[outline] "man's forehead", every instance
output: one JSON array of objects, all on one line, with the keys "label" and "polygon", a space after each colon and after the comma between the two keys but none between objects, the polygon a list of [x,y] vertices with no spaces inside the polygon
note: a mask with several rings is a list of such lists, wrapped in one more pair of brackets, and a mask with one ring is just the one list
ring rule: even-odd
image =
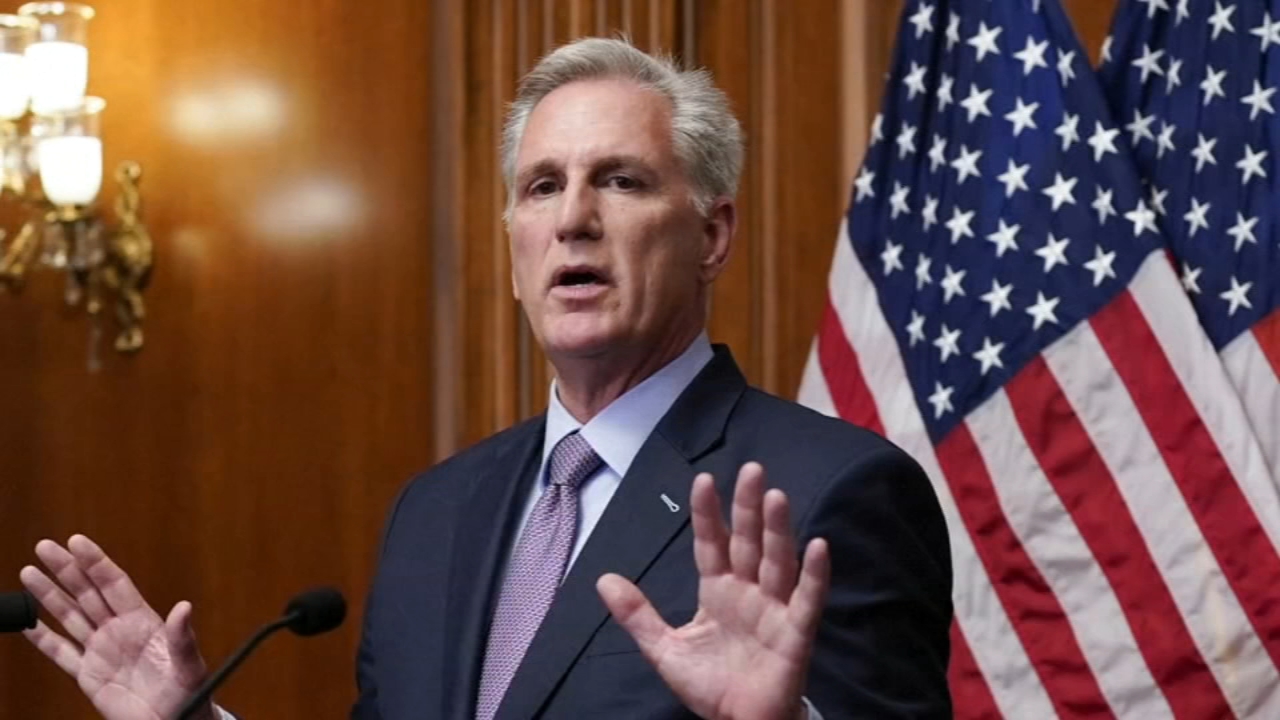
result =
[{"label": "man's forehead", "polygon": [[616,156],[646,156],[665,152],[670,146],[669,102],[660,93],[625,80],[604,79],[569,83],[544,97],[532,111],[522,136],[517,163],[522,166],[553,158],[578,160]]}]

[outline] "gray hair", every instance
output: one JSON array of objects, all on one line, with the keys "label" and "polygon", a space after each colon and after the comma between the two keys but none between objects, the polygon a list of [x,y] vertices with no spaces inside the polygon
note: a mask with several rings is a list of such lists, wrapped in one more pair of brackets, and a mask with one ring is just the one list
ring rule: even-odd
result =
[{"label": "gray hair", "polygon": [[704,216],[718,197],[736,195],[743,163],[742,131],[724,93],[713,84],[710,74],[704,70],[681,71],[670,57],[648,55],[624,40],[600,38],[583,38],[561,47],[545,57],[525,76],[509,109],[503,131],[501,154],[501,165],[508,196],[506,216],[509,220],[516,194],[514,185],[516,156],[528,119],[538,102],[557,88],[575,81],[606,78],[619,78],[633,81],[666,97],[672,105],[671,120],[674,150],[693,186],[693,205]]}]

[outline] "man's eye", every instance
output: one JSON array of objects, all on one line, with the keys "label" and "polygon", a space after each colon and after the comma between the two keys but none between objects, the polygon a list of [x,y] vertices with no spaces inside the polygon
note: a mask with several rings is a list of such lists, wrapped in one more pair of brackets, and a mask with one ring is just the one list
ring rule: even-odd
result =
[{"label": "man's eye", "polygon": [[621,190],[633,190],[640,187],[640,183],[633,178],[623,175],[614,175],[609,178],[609,184]]},{"label": "man's eye", "polygon": [[538,196],[550,194],[556,190],[556,184],[551,180],[547,179],[536,182],[530,188],[530,194],[533,195]]}]

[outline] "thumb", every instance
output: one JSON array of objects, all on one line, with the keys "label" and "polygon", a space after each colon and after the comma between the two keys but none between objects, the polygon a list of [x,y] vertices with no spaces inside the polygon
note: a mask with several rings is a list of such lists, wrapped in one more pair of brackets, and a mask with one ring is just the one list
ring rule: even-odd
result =
[{"label": "thumb", "polygon": [[652,660],[656,657],[656,648],[667,632],[671,630],[670,626],[664,621],[641,591],[630,581],[616,574],[606,574],[597,581],[597,590],[603,602],[615,619],[636,641],[644,655]]},{"label": "thumb", "polygon": [[175,664],[184,679],[198,679],[203,676],[205,667],[196,642],[194,630],[191,623],[193,608],[190,602],[182,601],[174,606],[165,622],[164,634]]}]

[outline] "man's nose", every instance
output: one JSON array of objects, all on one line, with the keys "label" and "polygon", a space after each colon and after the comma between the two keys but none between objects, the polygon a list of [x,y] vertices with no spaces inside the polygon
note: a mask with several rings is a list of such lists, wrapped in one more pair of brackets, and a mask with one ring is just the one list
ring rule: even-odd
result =
[{"label": "man's nose", "polygon": [[557,240],[562,242],[577,240],[595,240],[601,237],[601,222],[599,214],[599,198],[595,188],[584,182],[569,185],[563,193],[557,221]]}]

